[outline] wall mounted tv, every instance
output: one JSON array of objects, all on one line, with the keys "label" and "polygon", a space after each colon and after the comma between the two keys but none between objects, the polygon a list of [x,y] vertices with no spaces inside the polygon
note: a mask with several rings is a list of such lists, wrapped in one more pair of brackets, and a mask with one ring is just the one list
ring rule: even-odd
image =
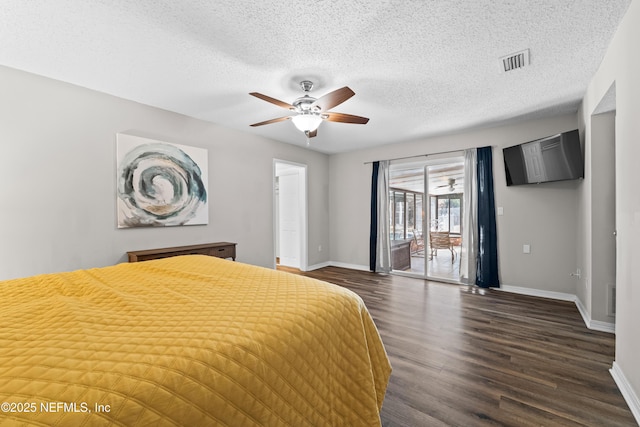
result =
[{"label": "wall mounted tv", "polygon": [[505,148],[503,150],[507,186],[529,184],[536,184],[545,182],[577,179],[584,177],[584,166],[578,130],[563,133]]}]

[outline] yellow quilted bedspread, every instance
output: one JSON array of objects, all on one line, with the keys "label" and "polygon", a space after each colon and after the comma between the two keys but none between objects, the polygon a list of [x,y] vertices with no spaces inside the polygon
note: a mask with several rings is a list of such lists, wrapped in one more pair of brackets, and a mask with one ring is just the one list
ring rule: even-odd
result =
[{"label": "yellow quilted bedspread", "polygon": [[266,426],[367,426],[380,424],[379,414],[391,368],[377,330],[362,300],[349,290],[308,278],[206,256],[193,255],[0,282],[0,425],[95,426],[105,425]]}]

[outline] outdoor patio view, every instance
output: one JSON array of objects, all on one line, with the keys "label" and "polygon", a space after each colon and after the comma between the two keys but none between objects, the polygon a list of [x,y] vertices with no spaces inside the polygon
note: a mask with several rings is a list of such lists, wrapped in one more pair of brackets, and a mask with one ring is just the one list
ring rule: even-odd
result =
[{"label": "outdoor patio view", "polygon": [[[390,167],[389,207],[390,211],[390,233],[393,270],[429,277],[458,281],[459,275],[461,240],[461,225],[463,193],[463,165],[460,161],[453,163],[430,165]],[[425,183],[427,181],[429,190],[425,198]]]}]

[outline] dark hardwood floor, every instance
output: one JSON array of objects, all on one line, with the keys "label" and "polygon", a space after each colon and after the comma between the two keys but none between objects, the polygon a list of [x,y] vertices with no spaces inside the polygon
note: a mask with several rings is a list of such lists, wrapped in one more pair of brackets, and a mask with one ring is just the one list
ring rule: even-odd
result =
[{"label": "dark hardwood floor", "polygon": [[283,268],[288,271],[324,280],[353,290],[363,298],[379,329],[393,368],[381,414],[383,426],[635,426],[635,420],[608,371],[614,359],[614,335],[588,330],[573,303],[519,295],[392,275],[388,276],[332,267],[305,273]]}]

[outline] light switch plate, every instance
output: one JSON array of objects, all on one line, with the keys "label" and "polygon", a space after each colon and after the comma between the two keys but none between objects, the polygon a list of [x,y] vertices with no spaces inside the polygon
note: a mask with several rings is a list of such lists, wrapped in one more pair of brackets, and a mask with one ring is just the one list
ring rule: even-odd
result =
[{"label": "light switch plate", "polygon": [[523,247],[523,253],[528,254],[531,252],[531,249],[529,244],[524,244]]}]

